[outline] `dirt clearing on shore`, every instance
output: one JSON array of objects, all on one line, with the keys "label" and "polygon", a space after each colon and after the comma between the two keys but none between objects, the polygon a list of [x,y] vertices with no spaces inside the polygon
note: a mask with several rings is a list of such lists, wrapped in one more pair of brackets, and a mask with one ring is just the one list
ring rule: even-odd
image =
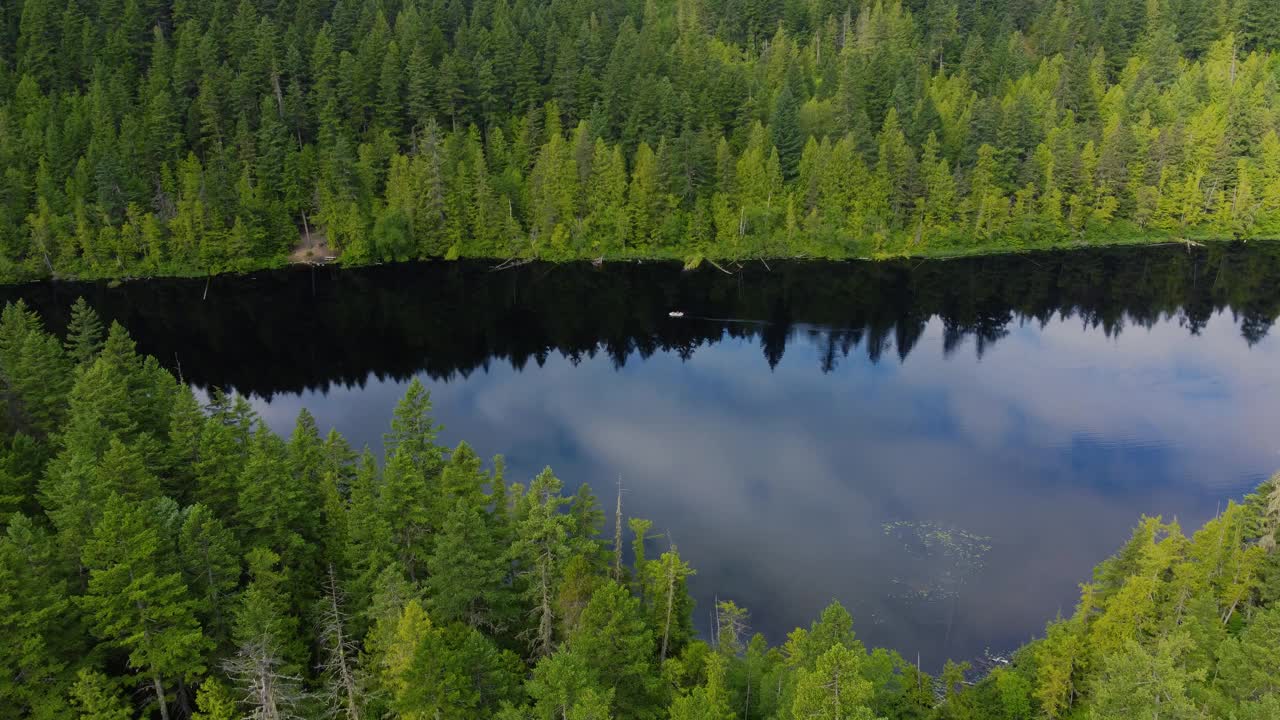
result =
[{"label": "dirt clearing on shore", "polygon": [[328,245],[326,232],[318,227],[312,227],[310,233],[300,233],[299,240],[290,254],[289,259],[290,263],[317,263],[322,264],[336,260],[340,253]]}]

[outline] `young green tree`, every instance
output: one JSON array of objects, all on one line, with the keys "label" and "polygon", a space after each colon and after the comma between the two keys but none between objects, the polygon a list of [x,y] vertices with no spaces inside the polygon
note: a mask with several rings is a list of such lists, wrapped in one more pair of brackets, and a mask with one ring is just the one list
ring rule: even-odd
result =
[{"label": "young green tree", "polygon": [[1175,719],[1199,717],[1200,713],[1190,695],[1190,685],[1204,679],[1204,670],[1189,670],[1179,661],[1190,645],[1189,637],[1179,633],[1156,640],[1153,647],[1147,648],[1135,640],[1128,640],[1121,650],[1104,658],[1096,682],[1091,710],[1092,717],[1107,720],[1123,718],[1168,718]]},{"label": "young green tree", "polygon": [[79,672],[77,681],[72,688],[72,700],[78,717],[87,720],[131,720],[134,716],[133,709],[128,705],[111,679],[99,672],[84,668]]},{"label": "young green tree", "polygon": [[76,300],[71,309],[71,316],[64,345],[68,357],[79,366],[83,367],[89,365],[103,348],[104,331],[100,316],[82,297]]},{"label": "young green tree", "polygon": [[653,630],[645,624],[639,602],[625,587],[607,580],[595,593],[583,612],[577,631],[567,641],[571,653],[578,655],[594,674],[598,685],[613,690],[615,703],[629,717],[643,718],[656,716],[663,702],[655,661],[655,644]]},{"label": "young green tree", "polygon": [[510,562],[503,557],[505,550],[494,541],[485,511],[473,501],[460,498],[445,517],[431,554],[427,559],[428,576],[425,584],[433,615],[443,622],[463,622],[475,628],[493,628],[496,621],[495,610],[503,605]]},{"label": "young green tree", "polygon": [[193,720],[235,720],[240,717],[236,702],[227,686],[213,677],[202,682],[196,695],[196,703],[197,711],[192,716]]},{"label": "young green tree", "polygon": [[365,609],[375,593],[377,577],[395,562],[394,529],[382,511],[381,481],[373,454],[366,448],[358,464],[351,488],[346,518],[347,541],[341,559],[346,570],[345,576],[350,578],[347,589],[353,608],[357,613]]},{"label": "young green tree", "polygon": [[7,640],[0,644],[0,663],[10,671],[0,675],[0,704],[16,713],[35,718],[55,718],[67,715],[66,701],[75,663],[87,652],[67,587],[66,570],[54,541],[42,527],[23,514],[10,519],[6,533],[0,540],[0,631]]},{"label": "young green tree", "polygon": [[547,467],[534,479],[522,500],[521,517],[516,527],[516,539],[512,549],[512,555],[518,566],[518,579],[527,605],[533,609],[534,625],[526,631],[527,640],[533,657],[547,657],[555,648],[554,628],[556,624],[554,600],[564,564],[569,554],[569,520],[561,511],[567,501],[561,494],[562,484]]},{"label": "young green tree", "polygon": [[466,718],[489,717],[501,700],[509,700],[516,683],[518,660],[511,654],[500,651],[474,629],[459,625],[441,627],[433,624],[418,600],[409,600],[393,624],[394,630],[378,648],[377,672],[392,711],[403,718],[424,718],[439,717],[446,713],[453,717]]},{"label": "young green tree", "polygon": [[820,718],[824,720],[870,720],[874,717],[869,706],[872,690],[870,683],[860,677],[862,654],[843,645],[835,645],[818,657],[814,669],[803,669],[799,671],[796,683],[795,698],[791,711],[793,717]]},{"label": "young green tree", "polygon": [[1280,652],[1280,609],[1273,607],[1259,611],[1239,637],[1225,639],[1217,648],[1218,658],[1214,680],[1215,688],[1223,695],[1237,702],[1245,702],[1280,693],[1280,682],[1268,668],[1274,667]]},{"label": "young green tree", "polygon": [[712,653],[707,660],[706,674],[707,678],[705,684],[694,689],[688,694],[677,697],[672,704],[669,713],[672,720],[734,720],[737,716],[731,708],[729,692],[726,686],[726,676],[728,662],[724,656]]},{"label": "young green tree", "polygon": [[787,181],[794,180],[797,176],[800,159],[805,140],[799,125],[799,112],[802,99],[798,97],[790,84],[786,84],[778,94],[774,106],[769,125],[771,143],[779,152],[783,177]]},{"label": "young green tree", "polygon": [[241,530],[243,544],[252,547],[269,548],[284,557],[290,566],[301,567],[303,557],[310,553],[299,530],[304,526],[309,500],[291,472],[286,444],[266,426],[259,426],[253,436],[246,461],[238,484],[237,525]]},{"label": "young green tree", "polygon": [[541,720],[562,720],[566,718],[580,718],[584,720],[604,720],[613,717],[610,709],[614,703],[614,691],[600,686],[593,673],[580,655],[563,649],[538,661],[526,688],[535,703],[529,716]]},{"label": "young green tree", "polygon": [[178,538],[178,557],[183,573],[183,578],[193,597],[199,598],[199,607],[202,623],[211,639],[221,641],[226,639],[233,595],[240,584],[241,566],[239,545],[233,533],[205,506],[197,504],[183,509],[183,519]]},{"label": "young green tree", "polygon": [[220,518],[232,518],[238,511],[242,477],[254,436],[253,429],[256,418],[242,397],[232,398],[216,390],[211,393],[209,416],[202,424],[192,467],[196,485],[192,493],[196,501],[208,507]]},{"label": "young green tree", "polygon": [[678,654],[685,644],[693,638],[692,615],[692,602],[686,587],[686,579],[695,573],[680,557],[674,545],[671,550],[662,554],[657,560],[647,564],[644,593],[650,612],[649,626],[656,629],[659,643],[659,661],[665,660],[671,655]]}]

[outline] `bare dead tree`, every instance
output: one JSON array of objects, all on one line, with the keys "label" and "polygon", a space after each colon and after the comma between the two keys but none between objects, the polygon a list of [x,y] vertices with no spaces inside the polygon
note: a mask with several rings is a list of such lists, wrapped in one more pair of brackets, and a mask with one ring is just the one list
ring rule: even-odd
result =
[{"label": "bare dead tree", "polygon": [[684,581],[689,575],[695,574],[693,570],[680,560],[676,547],[672,542],[670,552],[662,558],[664,577],[666,587],[665,598],[665,613],[663,633],[661,642],[660,659],[666,660],[668,650],[675,598],[675,592],[677,584]]},{"label": "bare dead tree", "polygon": [[355,642],[346,632],[345,628],[348,618],[343,608],[345,596],[337,582],[333,566],[329,565],[326,577],[320,622],[320,638],[323,649],[323,659],[318,667],[325,681],[324,692],[329,716],[349,720],[362,720],[362,698],[358,690],[356,678],[356,663],[359,651]]},{"label": "bare dead tree", "polygon": [[674,591],[676,580],[676,574],[671,563],[667,563],[666,582],[667,586],[664,628],[660,653],[660,660],[665,661],[667,655],[674,598]]},{"label": "bare dead tree", "polygon": [[237,654],[224,663],[224,670],[243,693],[241,704],[250,709],[249,720],[304,720],[297,712],[306,698],[302,685],[301,678],[283,673],[281,660],[269,637],[261,636],[241,646]]}]

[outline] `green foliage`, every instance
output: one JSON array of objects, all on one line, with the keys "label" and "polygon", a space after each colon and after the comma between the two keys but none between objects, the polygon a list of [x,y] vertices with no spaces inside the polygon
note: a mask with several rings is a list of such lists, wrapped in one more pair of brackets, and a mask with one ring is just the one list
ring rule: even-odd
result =
[{"label": "green foliage", "polygon": [[1189,637],[1182,633],[1157,640],[1151,651],[1132,640],[1119,652],[1105,658],[1097,678],[1090,717],[1105,720],[1125,718],[1193,718],[1202,716],[1189,695],[1189,685],[1194,681],[1204,681],[1204,671],[1189,670],[1179,661],[1191,645]]},{"label": "green foliage", "polygon": [[83,298],[78,298],[71,308],[71,319],[67,328],[67,337],[64,346],[70,359],[79,365],[85,366],[91,363],[102,349],[104,336],[104,330],[100,319],[95,310],[86,303]]},{"label": "green foliage", "polygon": [[568,640],[569,652],[579,657],[592,674],[598,687],[612,687],[614,701],[622,717],[646,718],[656,716],[661,705],[659,677],[655,660],[655,645],[652,628],[646,625],[641,610],[639,600],[623,587],[613,582],[606,582],[595,592],[583,613],[578,629]]},{"label": "green foliage", "polygon": [[71,691],[73,703],[77,717],[87,720],[130,720],[133,716],[133,711],[127,704],[111,679],[98,672],[87,669],[81,670]]},{"label": "green foliage", "polygon": [[197,712],[192,716],[193,720],[234,720],[239,717],[235,700],[225,685],[216,679],[211,678],[201,684],[196,696],[196,702]]},{"label": "green foliage", "polygon": [[707,659],[706,680],[704,685],[695,688],[688,694],[677,697],[671,706],[670,713],[671,720],[734,720],[736,715],[731,708],[729,692],[726,686],[726,675],[728,662],[722,655],[712,655]]},{"label": "green foliage", "polygon": [[562,484],[547,467],[531,483],[517,510],[519,517],[516,527],[516,543],[511,547],[517,568],[517,579],[527,606],[533,608],[534,625],[526,629],[524,634],[535,656],[549,656],[555,648],[554,630],[556,622],[554,601],[570,548],[568,543],[569,519],[560,511],[567,501],[561,494]]},{"label": "green foliage", "polygon": [[803,669],[798,673],[792,716],[799,718],[820,718],[824,720],[870,720],[874,717],[868,705],[872,694],[871,683],[861,678],[862,654],[841,645],[835,645],[818,657],[813,669]]},{"label": "green foliage", "polygon": [[505,585],[510,563],[504,562],[503,551],[493,537],[485,510],[460,498],[454,507],[445,517],[431,555],[427,561],[428,576],[426,583],[433,613],[444,622],[464,622],[474,627],[496,627],[495,611],[505,604]]},{"label": "green foliage", "polygon": [[241,568],[239,545],[234,535],[208,507],[197,504],[184,508],[182,524],[177,538],[178,557],[187,587],[198,602],[202,623],[209,635],[216,639],[225,639],[230,615],[231,600],[240,583]]},{"label": "green foliage", "polygon": [[112,495],[83,552],[83,562],[90,574],[87,591],[79,600],[97,637],[106,644],[126,651],[129,666],[153,687],[157,702],[164,706],[168,701],[164,682],[199,677],[204,671],[204,657],[208,644],[194,611],[194,604],[179,573],[166,570],[173,561],[166,549],[153,505],[132,503],[117,495]]},{"label": "green foliage", "polygon": [[[1280,229],[1275,66],[1280,46],[1280,11],[1269,0],[1056,0],[928,1],[635,3],[493,4],[467,9],[417,3],[315,5],[256,0],[197,8],[178,2],[91,3],[30,0],[0,18],[0,281],[50,277],[108,277],[235,272],[333,253],[350,263],[469,257],[738,259],[757,256],[849,256],[974,252],[1103,240],[1273,236]],[[77,311],[65,354],[85,366],[95,351],[95,317]]]},{"label": "green foliage", "polygon": [[526,687],[533,701],[530,716],[539,720],[553,720],[572,716],[605,718],[612,717],[609,709],[613,704],[615,691],[602,689],[583,656],[563,650],[538,662]]},{"label": "green foliage", "polygon": [[522,669],[518,657],[507,651],[501,651],[488,639],[473,628],[458,624],[441,627],[432,623],[419,603],[412,599],[404,608],[396,624],[393,638],[382,650],[380,668],[390,695],[390,706],[399,718],[432,718],[447,713],[452,718],[486,718],[502,702],[514,697],[519,686]]},{"label": "green foliage", "polygon": [[7,641],[0,645],[0,663],[12,670],[0,677],[0,703],[20,713],[25,712],[34,718],[54,718],[63,716],[67,710],[64,704],[72,677],[70,672],[86,644],[72,612],[66,569],[58,562],[53,541],[45,529],[25,516],[19,515],[12,520],[0,544],[0,629]]}]

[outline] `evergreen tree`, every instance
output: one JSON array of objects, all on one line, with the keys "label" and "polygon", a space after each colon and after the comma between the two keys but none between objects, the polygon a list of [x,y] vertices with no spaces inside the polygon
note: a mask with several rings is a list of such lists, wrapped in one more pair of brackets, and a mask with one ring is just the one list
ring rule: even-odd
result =
[{"label": "evergreen tree", "polygon": [[811,670],[802,670],[798,678],[792,714],[796,717],[809,717],[833,720],[843,718],[870,720],[874,717],[868,705],[872,691],[870,683],[860,677],[861,658],[858,653],[841,645],[834,645],[817,659],[816,666]]},{"label": "evergreen tree", "polygon": [[78,298],[71,308],[71,318],[67,330],[67,337],[64,345],[68,357],[79,366],[86,366],[91,364],[103,347],[104,330],[97,312],[85,302],[83,298]]},{"label": "evergreen tree", "polygon": [[233,594],[239,586],[241,571],[239,546],[233,533],[205,506],[197,504],[183,510],[183,520],[178,539],[178,551],[185,583],[194,597],[198,598],[203,625],[212,639],[221,640],[226,639]]},{"label": "evergreen tree", "polygon": [[644,622],[639,602],[626,589],[614,582],[605,582],[595,593],[583,613],[577,632],[568,639],[570,652],[581,657],[586,666],[594,673],[598,686],[612,689],[616,706],[629,717],[651,717],[657,715],[662,700],[654,664],[655,648],[653,632]]},{"label": "evergreen tree", "polygon": [[722,655],[712,655],[707,658],[706,683],[702,686],[695,688],[690,694],[678,697],[671,706],[670,717],[674,720],[733,720],[737,717],[730,706],[730,699],[726,685],[726,670],[727,662]]},{"label": "evergreen tree", "polygon": [[769,126],[771,142],[779,152],[784,180],[790,181],[796,179],[802,149],[805,141],[799,126],[799,101],[789,84],[783,87],[775,101],[774,107]]},{"label": "evergreen tree", "polygon": [[1149,717],[1186,718],[1197,717],[1198,713],[1189,695],[1187,686],[1190,681],[1204,679],[1180,666],[1179,657],[1189,647],[1189,639],[1184,634],[1175,634],[1157,641],[1153,649],[1149,650],[1133,640],[1128,641],[1123,651],[1107,658],[1098,676],[1092,715],[1098,718],[1118,718]]},{"label": "evergreen tree", "polygon": [[76,683],[72,688],[73,703],[77,712],[77,717],[95,720],[132,720],[134,713],[121,696],[110,679],[100,673],[87,669],[81,669]]},{"label": "evergreen tree", "polygon": [[598,686],[589,668],[582,657],[574,653],[562,650],[552,655],[544,658],[538,662],[527,685],[529,693],[534,701],[531,716],[540,720],[553,720],[579,716],[585,720],[604,720],[612,717],[610,710],[614,702],[614,692]]},{"label": "evergreen tree", "polygon": [[555,608],[553,601],[556,595],[563,564],[569,553],[568,536],[569,520],[560,512],[566,501],[561,494],[561,483],[547,467],[534,479],[523,499],[522,516],[516,527],[516,540],[511,551],[519,567],[519,578],[527,606],[533,608],[536,625],[526,631],[527,641],[534,657],[547,657],[554,649]]},{"label": "evergreen tree", "polygon": [[103,509],[102,518],[83,550],[83,563],[90,573],[87,594],[79,599],[95,633],[103,642],[126,651],[129,666],[138,673],[137,680],[149,686],[163,719],[169,717],[169,690],[176,681],[198,678],[204,669],[203,659],[208,644],[195,613],[194,604],[179,573],[166,571],[167,564],[159,530],[148,506],[131,503],[114,494]]},{"label": "evergreen tree", "polygon": [[388,459],[397,454],[403,454],[408,465],[425,478],[435,477],[439,473],[443,459],[443,453],[434,441],[440,428],[432,422],[430,394],[416,377],[410,384],[404,396],[396,406],[391,425],[391,432],[384,436],[384,445]]},{"label": "evergreen tree", "polygon": [[495,608],[502,607],[509,564],[503,557],[503,549],[494,541],[484,512],[479,506],[460,498],[445,518],[431,555],[427,560],[428,577],[426,583],[433,614],[444,622],[464,622],[476,628],[495,627]]},{"label": "evergreen tree", "polygon": [[239,716],[236,702],[224,684],[215,679],[208,679],[202,683],[196,696],[197,712],[192,715],[193,720],[234,720]]},{"label": "evergreen tree", "polygon": [[679,653],[683,646],[693,638],[692,615],[692,605],[686,587],[686,579],[695,573],[679,556],[674,546],[669,552],[665,552],[656,560],[645,565],[644,596],[649,607],[651,618],[649,624],[657,633],[660,661]]},{"label": "evergreen tree", "polygon": [[8,524],[6,535],[0,538],[0,629],[7,641],[0,645],[0,661],[9,671],[0,676],[0,703],[16,712],[35,718],[56,718],[69,713],[65,704],[71,682],[70,671],[85,652],[67,584],[65,566],[59,562],[56,547],[46,532],[26,516],[16,515]]}]

